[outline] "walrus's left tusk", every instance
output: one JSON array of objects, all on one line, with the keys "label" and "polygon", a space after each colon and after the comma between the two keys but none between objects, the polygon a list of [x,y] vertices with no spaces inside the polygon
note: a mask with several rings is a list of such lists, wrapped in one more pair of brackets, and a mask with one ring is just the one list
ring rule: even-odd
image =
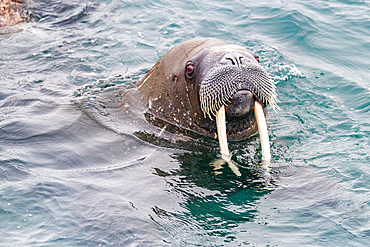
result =
[{"label": "walrus's left tusk", "polygon": [[225,107],[221,105],[221,108],[217,111],[216,115],[216,119],[217,129],[221,155],[223,160],[226,161],[230,168],[236,175],[240,177],[241,175],[238,168],[235,163],[231,160],[231,156],[229,152],[227,139],[226,128],[226,120]]},{"label": "walrus's left tusk", "polygon": [[262,152],[262,160],[268,162],[270,162],[271,158],[268,133],[266,121],[265,118],[262,106],[259,102],[255,101],[254,111],[255,115],[261,142]]}]

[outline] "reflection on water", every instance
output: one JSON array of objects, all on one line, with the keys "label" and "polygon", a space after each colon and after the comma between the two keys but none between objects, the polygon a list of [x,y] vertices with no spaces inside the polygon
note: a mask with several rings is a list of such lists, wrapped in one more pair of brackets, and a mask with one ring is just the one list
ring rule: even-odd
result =
[{"label": "reflection on water", "polygon": [[[169,233],[179,237],[189,244],[204,244],[208,241],[215,243],[221,242],[217,238],[221,237],[222,241],[228,241],[229,238],[237,238],[233,229],[247,222],[254,222],[256,217],[258,217],[258,201],[273,190],[275,186],[270,176],[265,176],[265,170],[254,167],[253,164],[247,168],[239,168],[242,176],[238,177],[226,166],[222,168],[222,173],[216,173],[211,163],[216,158],[217,151],[208,151],[204,152],[200,151],[194,152],[184,152],[171,155],[179,164],[179,168],[166,171],[159,168],[154,168],[153,173],[158,176],[163,177],[167,183],[168,191],[172,194],[183,199],[181,203],[182,208],[181,212],[168,211],[158,206],[153,207],[153,211],[159,219],[157,221],[162,227],[166,228]],[[191,234],[188,228],[192,229]]]}]

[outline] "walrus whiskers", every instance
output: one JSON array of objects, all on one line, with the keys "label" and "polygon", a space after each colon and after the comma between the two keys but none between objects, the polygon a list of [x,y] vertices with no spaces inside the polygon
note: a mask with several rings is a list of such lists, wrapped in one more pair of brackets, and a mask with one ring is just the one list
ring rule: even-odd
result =
[{"label": "walrus whiskers", "polygon": [[276,87],[269,77],[266,71],[261,66],[254,64],[250,64],[246,65],[243,65],[239,67],[231,66],[220,66],[211,71],[203,81],[202,81],[200,89],[200,94],[201,108],[205,117],[212,119],[212,115],[215,115],[217,110],[223,105],[227,105],[230,99],[238,90],[243,89],[251,91],[263,104],[268,105],[268,104],[275,108],[277,102]]}]

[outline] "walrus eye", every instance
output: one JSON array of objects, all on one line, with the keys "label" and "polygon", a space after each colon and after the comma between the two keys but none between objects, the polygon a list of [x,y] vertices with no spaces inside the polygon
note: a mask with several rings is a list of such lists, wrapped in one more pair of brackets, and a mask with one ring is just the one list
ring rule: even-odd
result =
[{"label": "walrus eye", "polygon": [[189,79],[190,78],[193,76],[194,72],[194,65],[192,64],[187,64],[186,69],[186,75]]},{"label": "walrus eye", "polygon": [[260,62],[259,57],[259,56],[254,54],[255,59],[259,62]]}]

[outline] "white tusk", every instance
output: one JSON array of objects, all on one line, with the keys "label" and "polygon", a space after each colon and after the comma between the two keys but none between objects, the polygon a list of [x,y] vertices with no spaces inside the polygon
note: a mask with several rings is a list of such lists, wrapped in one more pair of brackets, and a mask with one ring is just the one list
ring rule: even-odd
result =
[{"label": "white tusk", "polygon": [[226,130],[226,121],[225,108],[224,106],[220,106],[222,107],[217,111],[216,116],[216,120],[218,136],[222,158],[226,160],[227,158],[230,159],[230,155],[228,147],[227,137]]},{"label": "white tusk", "polygon": [[235,163],[231,160],[231,156],[229,152],[227,139],[226,128],[226,120],[225,107],[221,105],[221,108],[217,111],[216,116],[216,120],[218,137],[220,146],[220,150],[222,158],[222,159],[226,161],[230,168],[237,176],[241,176],[241,173],[240,173],[238,168]]},{"label": "white tusk", "polygon": [[262,106],[259,102],[255,101],[254,111],[255,115],[261,142],[262,152],[262,160],[266,162],[270,162],[271,158],[269,142],[266,120],[264,114],[264,112]]}]

